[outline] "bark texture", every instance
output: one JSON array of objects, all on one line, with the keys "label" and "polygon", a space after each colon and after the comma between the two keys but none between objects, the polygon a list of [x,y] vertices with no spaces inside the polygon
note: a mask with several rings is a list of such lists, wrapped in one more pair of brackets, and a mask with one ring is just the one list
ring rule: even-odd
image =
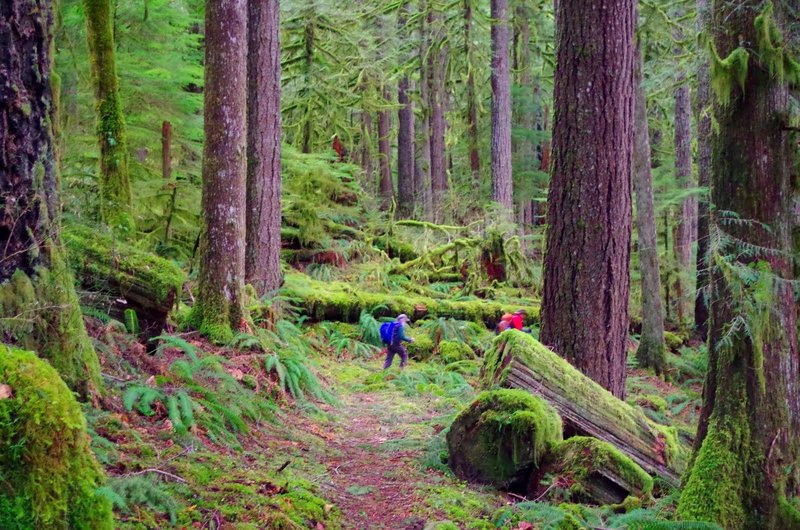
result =
[{"label": "bark texture", "polygon": [[428,97],[430,113],[430,160],[432,217],[437,221],[443,221],[443,213],[442,204],[449,187],[447,168],[447,155],[445,142],[446,126],[445,113],[447,56],[447,50],[444,40],[444,30],[442,16],[435,6],[429,6],[428,19],[428,30],[430,38],[430,46],[427,53],[428,59]]},{"label": "bark texture", "polygon": [[642,326],[640,342],[635,356],[640,367],[652,368],[660,375],[663,370],[665,353],[664,330],[664,312],[661,297],[661,289],[654,200],[653,193],[648,121],[647,116],[646,96],[642,85],[643,75],[643,60],[641,50],[637,45],[637,53],[635,75],[635,104],[634,119],[635,123],[633,163],[633,179],[636,196],[636,206],[641,282]]},{"label": "bark texture", "polygon": [[0,3],[0,94],[0,250],[0,332],[4,340],[35,351],[57,369],[71,389],[87,397],[98,393],[101,385],[98,359],[85,330],[71,274],[66,266],[59,235],[59,187],[52,127],[55,119],[51,63],[53,16],[52,3],[44,0],[8,0]]},{"label": "bark texture", "polygon": [[[694,230],[694,198],[688,197],[683,199],[679,208],[674,249],[678,268],[675,286],[678,324],[683,324],[689,316],[690,302],[693,298],[687,279],[691,275],[692,257],[692,245],[695,239]],[[676,159],[675,166],[675,172],[676,180],[682,189],[692,188],[691,105],[690,95],[685,73],[681,71],[678,77],[679,85],[674,94],[675,135],[674,139]],[[682,33],[678,33],[677,37],[682,39]]]},{"label": "bark texture", "polygon": [[464,0],[464,51],[468,70],[466,84],[466,88],[467,108],[466,112],[468,135],[470,168],[473,177],[476,181],[480,180],[480,173],[481,165],[479,147],[478,110],[476,90],[474,74],[471,66],[473,58],[472,53],[473,46],[472,41],[472,29],[474,22],[473,6],[474,0]]},{"label": "bark texture", "polygon": [[633,130],[634,0],[580,0],[560,4],[556,15],[557,37],[557,62],[555,78],[555,119],[553,133],[553,173],[548,200],[548,221],[547,250],[544,267],[544,290],[541,340],[619,398],[624,395],[628,314],[630,238],[631,232],[631,166]]},{"label": "bark texture", "polygon": [[508,0],[491,0],[491,15],[493,20],[491,32],[492,46],[492,71],[491,76],[492,96],[492,142],[491,146],[492,166],[492,199],[503,206],[508,213],[509,220],[513,217],[512,149],[511,140],[511,122],[510,33]]},{"label": "bark texture", "polygon": [[259,296],[277,289],[282,281],[280,262],[281,238],[281,119],[280,104],[281,86],[279,0],[249,0],[247,79],[248,86],[247,143],[246,274],[246,281],[253,286]]},{"label": "bark texture", "polygon": [[[710,69],[708,56],[701,56],[697,73],[697,163],[698,186],[704,188],[709,187],[712,156],[712,137]],[[704,192],[698,199],[697,226],[696,283],[696,293],[694,311],[695,330],[702,340],[706,340],[707,336],[708,307],[707,300],[708,292],[707,288],[708,284],[709,212],[708,193]],[[710,21],[710,12],[708,0],[697,0],[698,31],[705,31]]]},{"label": "bark texture", "polygon": [[130,216],[131,198],[125,125],[117,78],[112,14],[110,0],[83,0],[87,26],[87,36],[97,111],[97,139],[100,151],[100,163],[99,186],[101,219],[111,225],[128,225],[133,221]]},{"label": "bark texture", "polygon": [[247,0],[208,0],[206,7],[206,44],[205,59],[204,120],[205,140],[203,158],[202,206],[204,225],[197,302],[193,307],[192,324],[217,342],[228,342],[233,336],[233,329],[239,329],[245,316],[243,300],[245,273],[246,140],[247,58]]},{"label": "bark texture", "polygon": [[[791,232],[792,163],[797,159],[785,123],[789,107],[789,89],[786,82],[775,75],[770,53],[755,54],[751,49],[743,90],[730,78],[731,100],[727,106],[714,106],[719,132],[713,139],[712,200],[717,212],[711,231],[719,233],[722,247],[714,251],[710,280],[709,363],[697,443],[699,450],[678,506],[681,517],[715,521],[728,530],[757,528],[780,529],[800,527],[800,512],[792,504],[798,493],[798,457],[800,453],[800,388],[798,384],[797,312],[792,285]],[[749,0],[736,5],[717,1],[713,11],[714,42],[721,57],[726,57],[743,42],[764,46],[755,24],[761,14],[760,23],[781,30],[793,2],[775,1],[773,12],[760,1]],[[747,286],[735,272],[737,266],[759,273],[760,280]],[[726,212],[732,212],[743,222],[733,222]],[[774,42],[779,47],[787,46],[786,42]]]},{"label": "bark texture", "polygon": [[[414,144],[414,106],[409,97],[410,84],[408,75],[403,75],[398,84],[398,103],[400,107],[398,111],[397,179],[398,213],[401,218],[411,218],[416,207],[416,188],[414,174],[415,151]],[[401,8],[401,13],[398,19],[399,30],[403,36],[409,37],[410,32],[407,26],[408,20],[409,4],[406,0]]]},{"label": "bark texture", "polygon": [[[378,113],[378,136],[380,181],[379,182],[379,190],[381,198],[381,204],[383,209],[390,209],[394,196],[394,187],[391,168],[391,146],[390,142],[391,128],[391,118],[389,110],[380,110]],[[388,104],[390,99],[388,90],[382,88],[381,92],[385,103]]]}]

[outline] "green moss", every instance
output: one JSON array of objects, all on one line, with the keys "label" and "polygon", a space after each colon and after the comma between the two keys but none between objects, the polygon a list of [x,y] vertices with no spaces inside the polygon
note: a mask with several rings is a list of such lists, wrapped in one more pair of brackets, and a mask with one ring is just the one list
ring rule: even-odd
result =
[{"label": "green moss", "polygon": [[0,401],[0,480],[0,528],[11,530],[32,528],[47,529],[112,529],[113,525],[110,502],[96,492],[104,481],[104,474],[91,452],[85,419],[73,395],[52,367],[32,353],[3,346],[5,351],[0,354],[0,384],[9,385],[13,395]]},{"label": "green moss", "polygon": [[426,361],[432,356],[435,346],[432,339],[429,335],[422,333],[414,335],[415,341],[411,343],[407,343],[406,347],[410,357],[419,361]]},{"label": "green moss", "polygon": [[484,392],[455,419],[447,435],[447,442],[450,453],[449,464],[458,477],[504,487],[524,483],[533,469],[537,468],[543,456],[562,439],[562,427],[560,417],[545,401],[524,391],[502,389]]},{"label": "green moss", "polygon": [[774,21],[774,7],[772,1],[766,1],[761,13],[754,19],[759,54],[758,59],[760,63],[766,67],[770,74],[778,79],[781,83],[785,82],[795,86],[800,86],[800,63],[792,57],[784,42],[783,34]]},{"label": "green moss", "polygon": [[653,488],[653,478],[629,458],[609,444],[594,438],[577,436],[568,439],[557,446],[548,457],[549,464],[547,470],[558,476],[567,483],[573,484],[569,490],[581,500],[594,501],[591,482],[597,477],[610,474],[618,478],[630,494],[639,497],[649,495]]},{"label": "green moss", "polygon": [[51,242],[49,250],[50,268],[38,267],[32,277],[19,270],[15,271],[10,280],[0,286],[0,328],[6,341],[12,341],[22,348],[37,351],[54,366],[71,389],[86,397],[99,393],[102,387],[98,359],[85,329],[71,275],[64,264],[60,249]]},{"label": "green moss", "polygon": [[681,519],[715,522],[727,530],[744,529],[746,520],[742,502],[742,495],[745,478],[742,474],[742,458],[732,449],[735,443],[729,434],[712,423],[695,461],[678,505],[678,514]]},{"label": "green moss", "polygon": [[646,394],[648,395],[637,396],[631,400],[635,405],[658,412],[665,412],[668,408],[668,404],[666,400],[659,395],[651,394]]},{"label": "green moss", "polygon": [[448,364],[475,358],[475,353],[469,345],[463,342],[453,341],[442,341],[439,345],[439,356],[443,362]]},{"label": "green moss", "polygon": [[664,334],[664,338],[667,346],[670,350],[676,351],[684,344],[684,339],[679,335],[665,330]]}]

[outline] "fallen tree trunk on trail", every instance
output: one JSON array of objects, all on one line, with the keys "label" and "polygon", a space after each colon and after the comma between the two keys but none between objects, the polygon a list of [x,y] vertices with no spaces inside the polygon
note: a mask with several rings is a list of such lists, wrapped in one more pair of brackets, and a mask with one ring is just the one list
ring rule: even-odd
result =
[{"label": "fallen tree trunk on trail", "polygon": [[639,410],[616,398],[606,390],[527,334],[512,330],[501,334],[485,357],[483,369],[484,385],[488,387],[498,386],[526,390],[545,399],[556,409],[562,418],[566,434],[590,436],[611,444],[651,474],[661,477],[672,485],[678,486],[687,463],[688,449],[681,445],[674,430],[652,422]]},{"label": "fallen tree trunk on trail", "polygon": [[526,310],[529,317],[534,318],[538,315],[538,307],[477,300],[456,301],[436,299],[410,293],[378,293],[362,290],[342,282],[322,282],[301,274],[287,274],[281,293],[301,306],[313,321],[330,320],[344,322],[358,322],[362,311],[366,310],[376,317],[395,316],[405,312],[413,321],[431,317],[442,317],[483,323],[491,328],[498,322],[503,313],[510,312],[522,308]]},{"label": "fallen tree trunk on trail", "polygon": [[62,236],[67,252],[69,264],[82,288],[93,293],[100,293],[106,297],[89,296],[90,305],[99,305],[97,301],[104,298],[107,305],[103,309],[109,310],[112,317],[122,320],[125,309],[135,309],[139,321],[142,334],[151,336],[160,332],[166,321],[169,312],[174,307],[185,280],[185,274],[172,262],[136,248],[96,229],[78,225],[68,225],[63,228]]}]

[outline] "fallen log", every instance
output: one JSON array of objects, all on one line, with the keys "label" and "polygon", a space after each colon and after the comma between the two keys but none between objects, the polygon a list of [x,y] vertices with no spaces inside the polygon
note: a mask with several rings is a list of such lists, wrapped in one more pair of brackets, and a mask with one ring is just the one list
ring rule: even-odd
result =
[{"label": "fallen log", "polygon": [[483,370],[484,384],[487,388],[496,386],[526,390],[545,399],[555,408],[562,418],[566,437],[577,435],[590,436],[609,443],[634,461],[649,473],[659,476],[676,487],[686,467],[689,450],[679,442],[674,429],[655,424],[639,410],[616,398],[606,390],[527,334],[512,330],[500,335],[485,356]]},{"label": "fallen log", "polygon": [[[185,280],[185,274],[172,262],[138,249],[96,229],[79,225],[66,225],[62,233],[62,238],[65,244],[69,264],[82,288],[94,294],[84,299],[93,301],[104,300],[111,305],[102,308],[109,310],[112,317],[121,320],[125,309],[135,309],[143,335],[158,334],[164,326],[168,314],[175,304]],[[106,296],[97,297],[96,292]]]},{"label": "fallen log", "polygon": [[406,314],[413,320],[431,317],[442,317],[482,323],[491,328],[498,322],[502,314],[523,308],[532,319],[538,315],[538,307],[477,300],[456,301],[436,299],[406,292],[402,293],[379,293],[366,291],[342,282],[321,282],[302,274],[290,273],[285,276],[285,283],[281,290],[282,295],[292,300],[303,308],[312,321],[330,320],[344,322],[358,322],[363,310],[371,312],[376,318]]}]

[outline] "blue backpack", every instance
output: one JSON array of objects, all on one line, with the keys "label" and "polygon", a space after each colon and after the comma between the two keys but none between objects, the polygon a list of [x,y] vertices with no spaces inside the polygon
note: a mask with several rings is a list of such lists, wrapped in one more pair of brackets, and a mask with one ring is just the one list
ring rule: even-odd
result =
[{"label": "blue backpack", "polygon": [[397,322],[386,322],[380,325],[380,336],[383,343],[387,345],[391,344],[392,340],[394,336],[395,327],[397,324]]}]

